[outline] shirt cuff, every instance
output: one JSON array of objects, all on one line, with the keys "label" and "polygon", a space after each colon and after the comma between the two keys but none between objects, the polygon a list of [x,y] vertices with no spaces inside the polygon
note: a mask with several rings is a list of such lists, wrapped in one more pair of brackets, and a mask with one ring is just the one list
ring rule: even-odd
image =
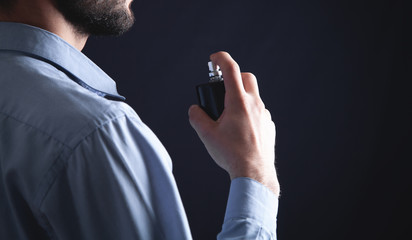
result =
[{"label": "shirt cuff", "polygon": [[278,209],[278,199],[275,194],[262,184],[257,181],[250,178],[241,177],[232,180],[231,184],[226,212],[224,222],[228,221],[232,219],[246,218],[254,220],[261,223],[266,229],[276,231],[276,220]]}]

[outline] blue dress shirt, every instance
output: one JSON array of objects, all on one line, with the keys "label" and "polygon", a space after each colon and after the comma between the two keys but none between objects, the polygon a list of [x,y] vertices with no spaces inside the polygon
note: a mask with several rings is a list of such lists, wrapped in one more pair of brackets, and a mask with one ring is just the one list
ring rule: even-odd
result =
[{"label": "blue dress shirt", "polygon": [[[172,163],[168,154],[158,139],[117,92],[115,82],[83,54],[56,35],[38,28],[22,24],[0,22],[0,239],[89,239],[192,239],[185,213],[172,172]],[[218,239],[276,239],[276,220],[278,200],[272,192],[256,181],[246,178],[238,178],[232,181],[224,223]]]}]

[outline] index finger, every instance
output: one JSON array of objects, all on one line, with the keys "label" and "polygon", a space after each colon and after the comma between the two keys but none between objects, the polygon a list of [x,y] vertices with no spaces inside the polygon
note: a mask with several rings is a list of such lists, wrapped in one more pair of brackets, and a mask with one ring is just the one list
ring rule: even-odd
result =
[{"label": "index finger", "polygon": [[228,53],[222,51],[212,54],[210,57],[213,63],[219,66],[222,72],[224,80],[225,89],[228,96],[233,95],[242,95],[245,91],[242,80],[240,69],[238,65]]}]

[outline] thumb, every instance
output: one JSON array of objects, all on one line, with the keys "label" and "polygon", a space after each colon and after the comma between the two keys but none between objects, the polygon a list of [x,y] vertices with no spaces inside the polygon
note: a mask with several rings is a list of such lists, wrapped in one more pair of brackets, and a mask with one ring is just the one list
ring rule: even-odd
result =
[{"label": "thumb", "polygon": [[202,138],[203,138],[208,131],[209,133],[212,127],[217,123],[211,119],[198,105],[192,105],[189,109],[188,113],[189,117],[189,121],[191,125],[197,133],[201,139]]}]

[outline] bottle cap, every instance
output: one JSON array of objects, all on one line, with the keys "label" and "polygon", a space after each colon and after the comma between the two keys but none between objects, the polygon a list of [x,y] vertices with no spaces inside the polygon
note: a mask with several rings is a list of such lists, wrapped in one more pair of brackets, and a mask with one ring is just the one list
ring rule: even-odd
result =
[{"label": "bottle cap", "polygon": [[219,66],[214,64],[212,61],[209,61],[208,63],[209,73],[209,77],[211,82],[220,81],[222,81],[223,80],[222,75],[222,73]]}]

